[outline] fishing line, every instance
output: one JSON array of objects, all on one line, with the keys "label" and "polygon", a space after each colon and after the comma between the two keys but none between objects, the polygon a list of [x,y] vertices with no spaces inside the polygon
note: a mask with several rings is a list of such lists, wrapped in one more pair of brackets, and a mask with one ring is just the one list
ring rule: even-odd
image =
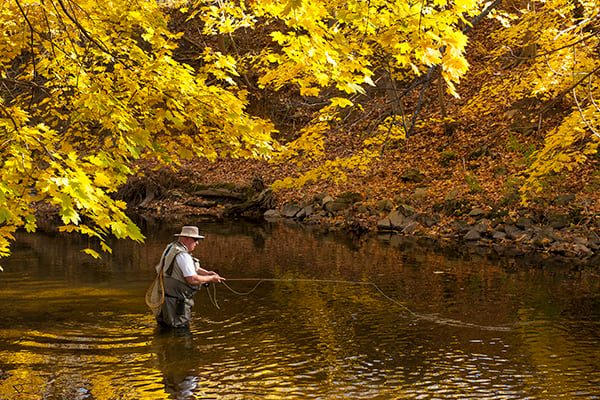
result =
[{"label": "fishing line", "polygon": [[[211,285],[209,285],[208,287],[207,285],[207,290],[208,296],[211,302],[217,309],[221,309],[217,301],[216,292],[216,285]],[[213,292],[211,295],[211,286],[212,286],[212,290]]]},{"label": "fishing line", "polygon": [[[429,321],[438,324],[456,327],[467,328],[474,328],[483,330],[498,331],[510,331],[512,328],[508,326],[491,326],[475,324],[452,319],[439,317],[432,315],[422,314],[415,312],[400,302],[386,294],[379,286],[372,282],[341,280],[317,279],[291,278],[228,278],[227,281],[257,281],[256,285],[247,292],[241,292],[232,288],[225,282],[221,282],[228,290],[237,295],[242,296],[246,296],[252,293],[264,282],[285,282],[292,283],[297,282],[320,283],[352,284],[373,287],[379,294],[392,303],[402,309],[416,319]],[[216,285],[211,285],[213,288],[213,294],[208,290],[209,297],[211,301],[216,307],[220,309],[216,299]]]}]

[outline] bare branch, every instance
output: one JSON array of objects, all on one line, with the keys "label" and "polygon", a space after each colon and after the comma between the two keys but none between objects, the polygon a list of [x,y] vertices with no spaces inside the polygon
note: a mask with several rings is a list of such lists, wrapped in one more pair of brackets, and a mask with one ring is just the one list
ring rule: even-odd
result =
[{"label": "bare branch", "polygon": [[586,126],[587,126],[596,137],[600,138],[600,135],[586,119],[580,104],[578,100],[575,88],[573,88],[572,91],[574,99],[581,117]]},{"label": "bare branch", "polygon": [[596,102],[594,98],[592,88],[591,89],[592,81],[591,77],[590,75],[588,82],[588,92],[591,103],[595,108],[598,112],[600,112],[600,108]]},{"label": "bare branch", "polygon": [[57,0],[60,6],[64,13],[75,25],[84,36],[86,38],[99,49],[103,52],[109,55],[117,62],[121,64],[128,69],[131,69],[131,67],[125,63],[116,55],[107,48],[102,42],[95,39],[81,24],[67,9],[65,4],[63,0]]},{"label": "bare branch", "polygon": [[515,54],[510,47],[506,46],[511,54],[512,57],[519,60],[528,60],[534,58],[551,55],[552,54],[569,47],[574,46],[585,41],[590,39],[600,34],[600,30],[598,30],[593,33],[587,36],[576,41],[560,47],[544,52],[530,55],[525,57],[521,56]]},{"label": "bare branch", "polygon": [[27,14],[20,4],[19,0],[15,0],[18,7],[26,22],[29,27],[30,33],[30,43],[31,53],[32,51],[31,57],[33,66],[33,70],[34,80],[37,75],[36,64],[35,60],[34,35],[35,30],[27,15]]},{"label": "bare branch", "polygon": [[542,114],[549,110],[559,100],[572,90],[578,86],[586,79],[590,77],[600,70],[600,64],[595,69],[586,74],[581,79],[577,81],[572,85],[557,95],[554,99],[544,106],[540,112]]},{"label": "bare branch", "polygon": [[18,132],[19,126],[12,116],[8,111],[2,102],[0,102],[0,110],[5,114],[8,119],[10,119],[16,131],[17,130]]},{"label": "bare branch", "polygon": [[411,121],[411,125],[409,130],[406,134],[407,138],[411,136],[414,132],[414,128],[416,124],[417,119],[422,107],[424,99],[424,94],[429,85],[431,81],[431,77],[436,68],[430,68],[426,76],[426,80],[420,91],[419,100]]}]

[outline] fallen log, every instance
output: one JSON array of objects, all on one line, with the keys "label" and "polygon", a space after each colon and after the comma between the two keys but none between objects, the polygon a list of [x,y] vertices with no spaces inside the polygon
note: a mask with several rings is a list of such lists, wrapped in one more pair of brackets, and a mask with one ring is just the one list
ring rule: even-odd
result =
[{"label": "fallen log", "polygon": [[250,212],[263,212],[274,207],[275,201],[274,195],[271,189],[265,189],[248,200],[242,203],[228,206],[223,211],[224,216],[238,216]]}]

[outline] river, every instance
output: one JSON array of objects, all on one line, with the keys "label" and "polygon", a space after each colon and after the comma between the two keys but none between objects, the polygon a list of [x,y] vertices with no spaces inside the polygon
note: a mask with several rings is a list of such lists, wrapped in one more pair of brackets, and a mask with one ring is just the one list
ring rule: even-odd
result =
[{"label": "river", "polygon": [[206,237],[194,252],[207,267],[228,278],[227,285],[213,285],[198,292],[190,334],[158,332],[143,297],[163,248],[179,230],[180,226],[145,226],[146,243],[138,244],[126,241],[113,242],[113,254],[96,261],[81,252],[88,241],[69,235],[19,234],[9,259],[0,260],[5,272],[0,272],[0,399],[488,399],[600,399],[600,272],[597,268],[572,266],[567,263],[489,257],[471,252],[457,252],[391,236],[358,239],[290,224],[229,223],[200,223]]}]

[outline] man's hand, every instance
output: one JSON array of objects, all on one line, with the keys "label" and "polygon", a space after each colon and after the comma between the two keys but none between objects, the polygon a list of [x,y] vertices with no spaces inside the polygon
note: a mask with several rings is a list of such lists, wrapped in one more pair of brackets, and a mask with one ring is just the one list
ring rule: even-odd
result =
[{"label": "man's hand", "polygon": [[212,278],[211,282],[221,283],[222,282],[226,280],[226,279],[220,276],[215,272],[211,270],[209,276]]},{"label": "man's hand", "polygon": [[198,285],[212,283],[220,283],[226,280],[215,272],[211,271],[206,271],[203,273],[197,273],[196,275],[185,277],[186,282],[191,285]]}]

